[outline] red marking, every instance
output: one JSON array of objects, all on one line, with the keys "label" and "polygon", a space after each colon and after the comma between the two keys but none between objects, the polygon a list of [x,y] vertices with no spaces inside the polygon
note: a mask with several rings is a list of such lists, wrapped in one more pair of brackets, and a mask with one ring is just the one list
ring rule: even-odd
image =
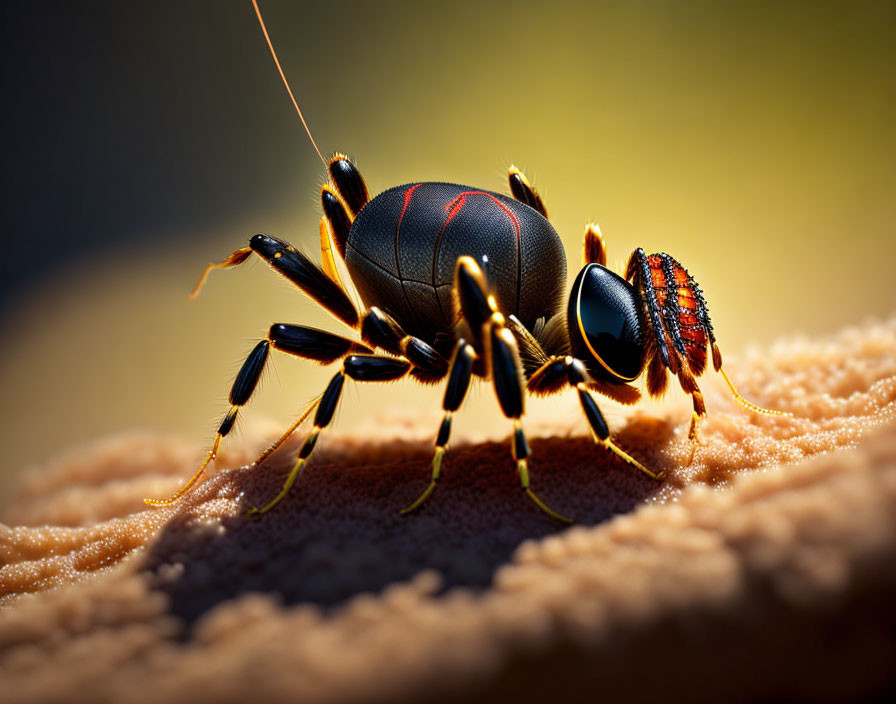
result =
[{"label": "red marking", "polygon": [[404,194],[404,199],[403,208],[399,220],[398,227],[399,227],[407,209],[408,209],[411,198],[415,190],[420,187],[423,183],[417,183],[406,190]]},{"label": "red marking", "polygon": [[516,309],[519,309],[521,266],[521,230],[519,222],[511,210],[493,195],[484,191],[473,190],[461,192],[443,208],[448,214],[439,234],[435,249],[435,253],[433,261],[432,280],[436,281],[436,269],[440,245],[446,228],[450,222],[464,206],[468,196],[481,195],[488,197],[505,212],[512,222],[516,230],[518,246],[517,259],[517,294]]},{"label": "red marking", "polygon": [[[400,230],[403,219],[408,208],[412,197],[415,190],[420,187],[423,183],[418,183],[405,190],[404,197],[403,208],[396,227],[395,240],[394,246],[396,271],[398,274],[399,279],[401,279],[401,266],[399,254],[399,246]],[[409,307],[413,309],[402,281],[401,287]]]},{"label": "red marking", "polygon": [[493,195],[487,192],[481,191],[466,191],[461,193],[457,196],[445,206],[445,211],[448,212],[448,216],[443,227],[444,228],[462,208],[465,204],[468,195],[483,195],[488,197],[504,211],[514,224],[519,239],[521,235],[521,231],[519,223],[513,212]]}]

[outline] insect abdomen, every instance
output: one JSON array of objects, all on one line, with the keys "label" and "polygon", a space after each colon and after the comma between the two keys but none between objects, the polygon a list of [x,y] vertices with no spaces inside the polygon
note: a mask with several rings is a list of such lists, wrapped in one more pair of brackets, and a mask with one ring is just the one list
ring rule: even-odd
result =
[{"label": "insect abdomen", "polygon": [[562,305],[566,279],[566,262],[561,240],[548,221],[533,209],[506,196],[466,186],[441,183],[416,183],[389,189],[368,203],[353,223],[346,248],[346,264],[366,306],[382,307],[403,323],[407,331],[430,341],[438,332],[449,330],[455,321],[451,293],[455,264],[460,255],[472,256],[488,274],[502,312],[516,314],[528,328],[540,317],[553,315]]}]

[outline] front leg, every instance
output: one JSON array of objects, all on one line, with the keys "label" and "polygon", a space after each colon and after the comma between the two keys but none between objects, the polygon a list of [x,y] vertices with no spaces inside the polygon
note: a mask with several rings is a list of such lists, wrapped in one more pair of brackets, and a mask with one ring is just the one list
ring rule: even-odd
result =
[{"label": "front leg", "polygon": [[591,429],[594,441],[619,457],[629,465],[655,479],[661,479],[666,475],[664,471],[655,472],[649,469],[618,447],[611,439],[609,429],[589,387],[591,380],[582,362],[570,356],[556,357],[551,358],[529,378],[528,387],[531,392],[540,395],[546,395],[558,393],[568,386],[574,387],[577,391],[582,408]]}]

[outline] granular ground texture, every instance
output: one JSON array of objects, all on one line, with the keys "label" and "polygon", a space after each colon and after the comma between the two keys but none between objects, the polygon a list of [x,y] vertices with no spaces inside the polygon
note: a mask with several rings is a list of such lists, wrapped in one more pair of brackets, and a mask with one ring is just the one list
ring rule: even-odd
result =
[{"label": "granular ground texture", "polygon": [[519,489],[507,441],[457,442],[447,457],[438,489],[417,514],[398,515],[427,485],[433,426],[414,414],[382,421],[376,432],[330,433],[286,501],[259,521],[243,515],[275,494],[291,464],[289,448],[258,469],[243,467],[275,437],[269,429],[251,429],[222,452],[219,472],[171,509],[145,509],[140,498],[169,494],[193,469],[202,448],[183,440],[138,434],[114,437],[66,455],[27,476],[0,529],[0,674],[4,702],[318,702],[593,701],[599,698],[677,702],[882,699],[896,690],[896,324],[896,318],[852,328],[824,340],[789,339],[730,361],[727,368],[748,398],[793,413],[792,418],[758,416],[733,403],[722,384],[703,380],[709,414],[692,460],[687,434],[689,403],[672,393],[667,404],[644,404],[616,412],[617,442],[651,468],[667,470],[667,479],[654,483],[595,446],[582,425],[558,421],[574,417],[574,393],[526,422],[532,445],[533,486],[548,504],[578,521],[566,528],[540,512]]}]

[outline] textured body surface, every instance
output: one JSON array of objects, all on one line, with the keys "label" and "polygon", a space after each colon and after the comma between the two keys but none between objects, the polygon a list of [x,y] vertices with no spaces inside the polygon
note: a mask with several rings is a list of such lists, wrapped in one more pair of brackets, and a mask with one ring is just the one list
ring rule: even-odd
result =
[{"label": "textured body surface", "polygon": [[[654,329],[659,331],[654,349],[661,354],[663,359],[672,362],[671,368],[676,369],[679,364],[675,358],[676,353],[686,363],[693,376],[699,376],[705,371],[707,360],[707,346],[714,341],[713,329],[706,304],[700,288],[686,270],[674,258],[664,253],[645,256],[641,250],[637,250],[629,264],[627,274],[639,288],[645,304],[645,318],[654,321]],[[642,256],[639,262],[638,253]]]},{"label": "textured body surface", "polygon": [[400,321],[407,331],[431,343],[437,333],[449,331],[455,322],[451,290],[456,260],[463,255],[471,256],[479,263],[495,287],[500,309],[505,313],[514,313],[530,328],[539,317],[549,317],[562,307],[566,278],[566,260],[561,241],[549,222],[533,209],[505,195],[461,185],[429,182],[409,184],[386,190],[366,205],[353,223],[346,249],[346,265],[366,305],[381,307]]},{"label": "textured body surface", "polygon": [[240,516],[245,507],[279,487],[291,461],[282,455],[260,470],[240,469],[275,433],[255,430],[221,454],[224,470],[171,510],[144,510],[140,497],[174,488],[200,452],[194,444],[146,436],[123,436],[67,456],[31,475],[0,533],[0,670],[4,702],[316,702],[594,701],[595,692],[611,700],[673,702],[851,700],[892,693],[896,668],[896,606],[896,325],[896,318],[820,340],[791,339],[728,362],[743,391],[761,403],[794,412],[792,420],[751,415],[732,402],[720,383],[704,383],[709,412],[702,445],[689,466],[685,426],[690,406],[685,398],[625,410],[618,435],[621,445],[670,475],[658,485],[593,447],[570,393],[529,418],[533,477],[547,500],[575,516],[581,524],[563,530],[526,501],[515,484],[506,442],[457,443],[445,462],[444,481],[422,512],[408,519],[396,512],[420,490],[431,452],[433,422],[417,409],[328,440],[317,463],[276,512],[256,523]]}]

